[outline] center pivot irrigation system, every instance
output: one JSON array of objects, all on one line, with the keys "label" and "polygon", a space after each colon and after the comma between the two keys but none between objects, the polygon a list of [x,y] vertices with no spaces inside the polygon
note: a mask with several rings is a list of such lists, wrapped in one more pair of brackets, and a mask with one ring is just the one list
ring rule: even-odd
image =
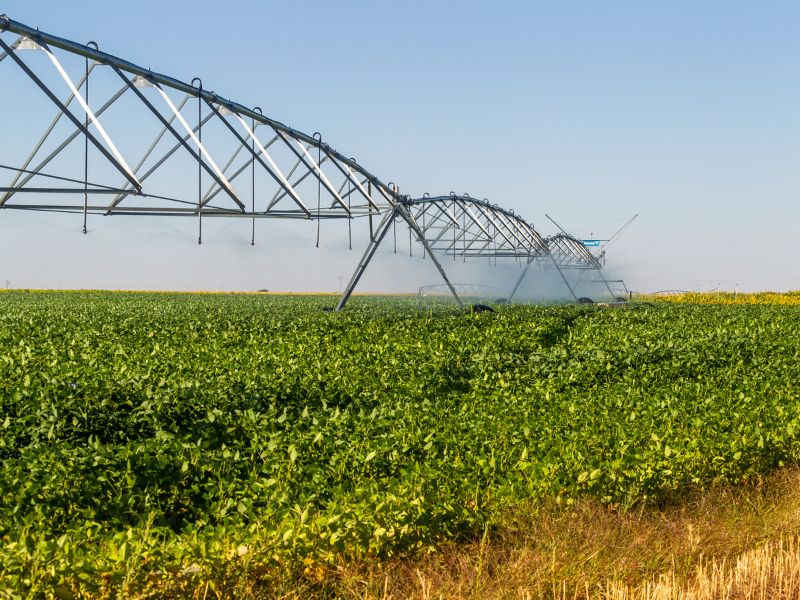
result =
[{"label": "center pivot irrigation system", "polygon": [[[486,200],[455,194],[414,198],[402,194],[393,182],[384,183],[353,158],[347,157],[323,141],[319,133],[308,135],[263,115],[259,107],[249,108],[205,89],[198,77],[188,84],[100,51],[96,43],[80,44],[42,32],[0,14],[0,82],[14,104],[2,113],[15,119],[3,135],[16,141],[0,145],[16,152],[27,135],[20,124],[44,124],[55,106],[56,113],[20,166],[0,165],[10,173],[10,183],[0,189],[0,208],[7,209],[81,214],[86,234],[88,215],[184,216],[198,219],[198,243],[202,243],[202,219],[213,217],[250,219],[251,245],[255,243],[255,219],[304,219],[317,223],[317,247],[321,220],[346,219],[352,248],[352,223],[355,218],[369,220],[369,244],[336,308],[342,310],[383,240],[392,232],[396,251],[398,221],[408,228],[410,252],[414,241],[422,246],[422,256],[432,260],[455,299],[463,303],[442,265],[441,257],[511,259],[525,265],[507,300],[512,299],[532,264],[556,269],[574,300],[578,297],[565,272],[576,269],[596,272],[612,297],[614,293],[602,272],[602,256],[588,251],[586,244],[563,231],[544,238],[525,219]],[[41,92],[29,102],[18,102],[24,87]]]}]

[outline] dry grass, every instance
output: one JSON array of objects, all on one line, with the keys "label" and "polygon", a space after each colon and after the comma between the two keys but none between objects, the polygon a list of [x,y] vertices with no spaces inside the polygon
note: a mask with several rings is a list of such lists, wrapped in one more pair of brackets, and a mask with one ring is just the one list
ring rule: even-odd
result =
[{"label": "dry grass", "polygon": [[719,486],[666,507],[621,512],[586,501],[571,509],[553,507],[510,514],[497,529],[470,544],[450,545],[429,556],[380,564],[349,565],[339,570],[334,592],[340,596],[364,599],[492,599],[577,598],[622,599],[800,598],[800,468],[791,468],[743,486]]},{"label": "dry grass", "polygon": [[767,543],[741,554],[732,560],[723,559],[699,564],[691,577],[685,582],[677,581],[673,574],[660,575],[657,580],[637,587],[610,581],[606,588],[596,593],[593,597],[626,600],[664,600],[676,598],[696,600],[717,599],[756,599],[763,600],[800,598],[800,540],[796,536]]}]

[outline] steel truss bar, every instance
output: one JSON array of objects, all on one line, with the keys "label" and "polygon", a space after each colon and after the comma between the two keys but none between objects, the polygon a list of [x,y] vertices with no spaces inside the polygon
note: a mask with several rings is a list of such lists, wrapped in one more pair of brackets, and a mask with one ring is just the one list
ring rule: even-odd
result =
[{"label": "steel truss bar", "polygon": [[545,216],[561,231],[561,235],[557,234],[548,239],[555,239],[564,240],[564,244],[568,247],[572,254],[578,257],[578,260],[588,260],[594,263],[596,269],[600,269],[601,267],[598,260],[591,254],[581,242],[566,232],[553,218],[546,214]]},{"label": "steel truss bar", "polygon": [[[30,164],[60,120],[64,113],[59,110],[47,129],[21,166],[18,172],[8,187],[13,189]],[[83,75],[77,84],[78,88],[82,87],[89,75],[95,67],[97,63],[92,63],[87,73]],[[66,100],[62,102],[67,109],[74,98],[74,94],[70,93]],[[10,195],[10,194],[6,193],[0,200],[0,207]],[[4,53],[3,57],[8,55]]]},{"label": "steel truss bar", "polygon": [[556,246],[564,257],[569,257],[572,262],[576,264],[586,265],[591,268],[600,269],[601,266],[595,257],[589,253],[580,241],[567,234],[557,234],[547,238],[548,249],[552,244]]},{"label": "steel truss bar", "polygon": [[[280,186],[283,188],[292,199],[307,215],[310,219],[311,213],[291,184],[286,178],[278,166],[274,161],[254,132],[239,114],[234,113],[235,118],[237,119],[245,130],[252,141],[260,151],[260,155],[265,156],[271,167],[267,167],[260,159],[259,161]],[[230,107],[229,110],[234,111]]]},{"label": "steel truss bar", "polygon": [[556,245],[559,250],[565,255],[571,256],[575,260],[580,260],[583,256],[581,252],[577,250],[575,246],[571,244],[568,238],[564,238],[562,234],[558,234],[549,238],[550,242]]},{"label": "steel truss bar", "polygon": [[[447,255],[470,257],[484,256],[525,258],[532,261],[541,258],[556,259],[558,269],[574,267],[586,269],[600,269],[599,262],[579,242],[570,237],[567,244],[562,238],[569,237],[563,235],[545,240],[530,224],[512,212],[467,196],[452,196],[426,197],[411,200],[409,204],[417,219],[424,213],[431,217],[425,224],[423,231],[433,250]],[[451,203],[456,213],[446,212],[441,208]],[[432,205],[437,208],[437,212],[429,213],[426,208]],[[443,220],[446,215],[453,223]]]},{"label": "steel truss bar", "polygon": [[357,189],[360,193],[375,210],[380,210],[378,206],[364,188],[362,183],[358,181],[358,179],[353,177],[353,172],[350,167],[346,165],[342,166],[328,150],[327,148],[322,148],[325,154],[342,174],[346,177],[346,181],[342,184],[342,189],[338,191],[340,195],[347,181],[351,182],[354,187],[354,189],[346,195],[348,195]]},{"label": "steel truss bar", "polygon": [[[438,235],[432,240],[432,245],[437,243],[449,232],[455,228],[449,223],[442,226],[440,231]],[[450,218],[450,213],[443,209],[443,206],[439,204],[434,205],[440,213],[436,216],[441,219],[439,215],[443,215]],[[458,225],[456,222],[456,228]],[[453,217],[454,221],[456,219]]]},{"label": "steel truss bar", "polygon": [[[242,173],[251,166],[251,160],[248,160],[232,173],[228,178],[229,181],[234,181]],[[210,201],[223,190],[212,183],[212,186],[209,190],[203,200]],[[267,149],[278,139],[277,135],[263,146]],[[225,173],[233,161],[234,156],[230,162],[223,170]],[[237,148],[236,155],[241,149]],[[256,152],[260,154],[260,151],[256,148]],[[278,192],[279,194],[282,188],[279,188]]]},{"label": "steel truss bar", "polygon": [[[285,189],[279,188],[276,192],[268,205],[267,210],[271,210],[278,202],[288,195]],[[303,162],[299,157],[286,176],[289,181]],[[311,172],[307,170],[305,173],[296,179],[292,185],[295,187],[304,181],[307,177],[311,176]],[[279,139],[281,135],[277,134],[273,139],[275,140]],[[324,158],[319,162],[322,164],[328,159]]]},{"label": "steel truss bar", "polygon": [[463,302],[458,295],[453,285],[448,278],[442,266],[435,256],[432,250],[428,244],[423,233],[418,226],[413,216],[406,205],[400,205],[395,208],[400,215],[407,223],[417,236],[419,242],[421,242],[430,255],[431,259],[450,290],[452,294],[460,306],[463,306]]},{"label": "steel truss bar", "polygon": [[[101,214],[107,216],[115,216],[129,214],[151,214],[165,216],[184,216],[197,217],[197,207],[196,203],[163,197],[158,198],[188,205],[186,208],[174,207],[128,206],[119,208],[109,215],[106,205],[89,205],[88,210],[93,214]],[[308,220],[307,215],[302,211],[296,209],[291,211],[287,210],[269,212],[243,213],[236,208],[210,207],[203,210],[203,217],[210,216],[222,216],[246,219],[257,218],[292,218]],[[83,212],[84,204],[18,204],[8,203],[3,209],[26,209],[46,211]],[[322,210],[319,219],[349,220],[349,218],[340,211]],[[77,195],[81,195],[85,192],[83,188],[70,188],[66,190]]]},{"label": "steel truss bar", "polygon": [[[505,246],[499,246],[488,254],[495,256],[506,255],[527,257],[529,253],[527,249],[523,252],[518,251],[519,244],[513,242],[505,233],[508,227],[504,222],[500,227],[489,212],[484,212],[484,206],[473,199],[460,197],[454,201],[452,197],[426,198],[415,200],[414,204],[421,204],[422,208],[414,218],[419,219],[423,212],[427,214],[427,208],[432,205],[436,206],[439,210],[437,214],[431,214],[432,219],[425,223],[424,232],[438,230],[438,234],[431,239],[433,249],[448,253],[464,239],[464,244],[456,254],[463,256],[477,256],[486,255],[485,249],[496,236],[498,232],[503,235],[510,248],[515,250],[510,254],[502,250]],[[485,239],[477,232],[472,232],[472,225],[466,230],[458,234],[464,225],[456,219],[458,226],[454,236],[443,248],[436,245],[450,231],[456,229],[448,222],[443,222],[442,215],[453,218],[452,214],[443,212],[440,207],[447,202],[451,202],[458,208],[459,216],[470,215],[470,223],[482,226],[482,232],[487,234]],[[494,227],[495,236],[488,236],[488,229],[475,215],[466,210],[470,205],[477,210],[486,221]],[[485,241],[480,251],[472,251],[473,246],[479,241]],[[465,239],[468,235],[472,236],[468,244]]]},{"label": "steel truss bar", "polygon": [[290,150],[315,177],[328,192],[334,197],[335,201],[339,203],[345,212],[350,213],[349,209],[329,180],[322,170],[320,165],[313,159],[304,145],[296,139],[295,141],[302,152],[299,152],[289,140],[286,134],[276,130],[276,132],[281,138]]},{"label": "steel truss bar", "polygon": [[[244,148],[245,147],[239,143],[231,156],[221,170],[226,175],[236,159]],[[212,199],[220,189],[213,181],[202,198],[203,202],[206,203]],[[248,159],[241,168],[236,171],[233,176],[227,176],[228,181],[232,183],[236,175],[242,172],[254,164],[255,160],[253,159]],[[179,106],[179,111],[183,108]],[[255,210],[253,206],[252,210]]]},{"label": "steel truss bar", "polygon": [[[139,178],[142,182],[146,180],[157,170],[177,151],[184,146],[190,137],[187,133],[181,138],[177,142]],[[132,190],[126,189],[117,197],[107,209],[109,212],[117,206],[130,194]],[[205,125],[213,116],[213,114],[207,114],[193,130],[195,133],[203,125]],[[189,152],[196,156],[191,149]],[[196,205],[196,201],[192,203]]]},{"label": "steel truss bar", "polygon": [[[82,134],[80,131],[76,131],[71,134],[55,149],[46,157],[39,162],[38,165],[31,170],[25,172],[29,175],[22,179],[17,188],[18,189],[23,186],[35,176],[41,175],[40,171],[48,164],[73,141]],[[121,97],[128,88],[124,86],[119,90],[95,112],[96,116],[99,116]],[[14,192],[10,192],[3,200],[7,200],[12,196]],[[131,189],[132,192],[139,193],[135,189]],[[0,200],[0,208],[4,202]]]},{"label": "steel truss bar", "polygon": [[516,246],[506,234],[506,227],[498,224],[498,222],[492,215],[492,208],[478,204],[476,208],[492,225],[494,234],[492,237],[496,239],[496,234],[500,232],[500,236],[512,247]]},{"label": "steel truss bar", "polygon": [[[442,215],[447,215],[443,210],[442,212],[440,205],[427,203],[422,205],[422,207],[417,216],[421,216],[424,213],[426,217],[430,217],[431,220],[426,223],[425,231],[432,229],[444,229],[446,230],[450,228],[452,224],[448,216],[448,220],[443,219]],[[438,210],[432,213],[428,209],[433,206]]]},{"label": "steel truss bar", "polygon": [[[238,145],[233,153],[222,169],[223,174],[227,174],[231,166],[244,148],[242,144]],[[220,190],[213,180],[212,182],[203,196],[202,195],[203,204],[207,203],[211,198],[212,193],[216,190]],[[254,159],[248,159],[245,164],[245,169],[249,166],[251,166],[251,161],[255,162]],[[226,175],[229,182],[233,181],[232,177]]]},{"label": "steel truss bar", "polygon": [[[468,245],[466,245],[466,236],[471,231],[471,227],[468,227],[462,223],[463,231],[460,236],[454,239],[452,243],[448,246],[446,251],[449,251],[451,247],[454,247],[458,241],[464,241],[464,245],[460,254],[465,255],[471,249],[475,242],[479,240],[484,241],[484,238],[481,238],[480,233],[474,234]],[[462,216],[469,215],[472,222],[476,224],[485,235],[491,239],[488,232],[482,224],[469,209],[468,205],[462,200],[457,200],[456,203],[461,210]]]},{"label": "steel truss bar", "polygon": [[[84,125],[55,95],[47,86],[16,54],[1,38],[0,45],[14,61],[45,94],[89,140],[114,167],[118,169],[139,193],[141,189],[141,183],[133,176],[123,159],[120,163],[111,152],[110,153]],[[70,81],[70,85],[74,94],[84,106],[98,130],[104,133],[95,116],[90,110]],[[118,154],[115,147],[114,152]]]},{"label": "steel truss bar", "polygon": [[351,295],[367,268],[381,242],[392,227],[396,214],[395,210],[386,211],[383,218],[379,224],[374,236],[370,236],[370,241],[367,247],[339,301],[336,307],[336,311],[342,310],[349,299]]},{"label": "steel truss bar", "polygon": [[455,227],[461,226],[457,218],[454,212],[450,211],[448,206],[446,202],[436,204],[437,208],[450,220]]},{"label": "steel truss bar", "polygon": [[[167,93],[163,89],[159,84],[154,87],[166,104],[198,148],[199,153],[195,155],[198,162],[226,192],[240,208],[243,212],[247,210],[244,205],[238,197],[230,184],[206,148],[201,139],[189,125],[181,113],[174,104]],[[177,139],[179,137],[172,126],[165,121],[163,121],[174,134]],[[132,83],[117,69],[118,73],[132,85]],[[140,99],[146,102],[143,95],[139,92]],[[202,208],[202,204],[198,207],[198,211]],[[202,160],[201,156],[205,157],[206,161]],[[160,112],[156,111],[160,115]]]},{"label": "steel truss bar", "polygon": [[468,243],[464,240],[465,244],[461,252],[462,256],[466,256],[471,255],[474,244],[479,241],[484,242],[484,246],[490,242],[491,238],[482,237],[480,233],[476,233]]},{"label": "steel truss bar", "polygon": [[[0,63],[8,56],[8,51],[3,51],[0,55]],[[5,22],[2,19],[2,17],[0,17],[0,32],[7,30],[3,26]],[[12,43],[11,47],[15,49],[21,40],[23,38],[19,38],[14,42]]]},{"label": "steel truss bar", "polygon": [[[168,131],[168,127],[162,127],[159,133],[145,152],[137,165],[134,169],[134,173],[138,175],[141,169],[156,147],[163,137]],[[186,95],[178,107],[179,112],[183,108],[191,96]],[[124,190],[119,194],[121,195],[114,199],[114,203],[111,208],[124,198],[123,194],[127,195]],[[169,120],[170,126],[175,119],[174,114]],[[127,84],[122,88],[126,90],[128,89]],[[143,181],[147,177],[139,179]],[[134,85],[136,85],[136,80],[134,80]],[[177,145],[176,149],[181,146]]]},{"label": "steel truss bar", "polygon": [[535,257],[530,256],[527,261],[525,266],[522,272],[518,278],[509,295],[507,299],[510,303],[511,302],[517,291],[519,287],[526,275]]},{"label": "steel truss bar", "polygon": [[546,246],[539,243],[540,237],[538,234],[534,235],[535,231],[530,225],[521,219],[515,218],[514,222],[518,230],[529,244],[534,248],[542,250],[546,250]]},{"label": "steel truss bar", "polygon": [[501,212],[497,212],[496,215],[497,219],[504,223],[508,232],[515,238],[518,247],[527,249],[528,245],[524,239],[520,238],[520,233],[516,223],[513,223],[509,221],[507,216]]},{"label": "steel truss bar", "polygon": [[[206,103],[212,111],[240,143],[241,147],[247,150],[251,155],[273,178],[292,198],[302,210],[308,211],[299,196],[286,178],[274,162],[263,145],[256,136],[254,131],[249,127],[243,119],[234,113],[233,115],[245,129],[254,145],[258,148],[258,152],[254,151],[252,146],[247,141],[224,117],[216,106],[215,106],[206,99]],[[262,156],[266,158],[269,163],[269,166],[262,158]]]},{"label": "steel truss bar", "polygon": [[[199,153],[194,151],[189,145],[184,137],[180,136],[170,122],[155,107],[144,95],[138,87],[119,69],[114,66],[114,70],[139,99],[186,150],[218,184],[223,188],[239,207],[243,213],[247,210],[222,174],[218,167],[192,129],[166,94],[160,87],[155,87],[175,116],[198,147]],[[122,199],[115,201],[108,210],[113,209]],[[201,160],[201,154],[206,157],[207,161]]]},{"label": "steel truss bar", "polygon": [[473,222],[478,225],[478,226],[483,232],[486,236],[490,236],[488,231],[483,224],[479,221],[477,217],[472,211],[466,203],[462,202],[461,205],[463,210],[465,210],[468,215]]},{"label": "steel truss bar", "polygon": [[[141,190],[141,185],[138,181],[123,157],[100,122],[63,68],[58,60],[46,44],[41,44],[41,46],[52,63],[76,99],[111,151],[118,163],[124,170],[126,176],[137,189]],[[67,110],[65,105],[63,110]]]},{"label": "steel truss bar", "polygon": [[[428,229],[434,228],[436,223],[443,223],[439,234],[434,239],[432,243],[435,244],[447,233],[461,227],[461,223],[451,211],[449,211],[446,202],[449,201],[453,202],[451,197],[446,197],[446,200],[437,201],[426,203],[426,207],[432,205],[437,209],[438,213],[431,215],[434,221],[428,225]],[[446,222],[441,216],[447,217]]]},{"label": "steel truss bar", "polygon": [[472,245],[479,236],[471,238],[469,246],[466,246],[466,241],[467,237],[470,232],[469,228],[452,228],[454,235],[453,239],[448,241],[446,246],[442,250],[445,254],[450,254],[452,250],[458,248],[458,243],[462,241],[462,246],[458,254],[461,255],[466,254],[466,252]]},{"label": "steel truss bar", "polygon": [[592,255],[580,241],[566,233],[555,221],[548,216],[552,222],[556,224],[563,233],[555,236],[551,239],[558,240],[560,247],[566,247],[575,259],[574,264],[582,265],[585,261],[589,261],[592,268],[596,270],[612,298],[614,294],[608,282],[603,275],[601,266],[597,258]]},{"label": "steel truss bar", "polygon": [[[339,192],[343,199],[348,199],[352,195],[356,193],[356,189],[349,180],[345,180],[340,188]],[[371,212],[381,212],[382,209],[376,204],[372,201],[367,203],[366,205],[355,205],[358,206],[367,206]],[[362,179],[360,183],[363,186],[368,183],[367,179]],[[348,183],[350,183],[350,188],[348,192],[344,192],[344,188],[348,186]],[[351,203],[351,209],[353,206]]]},{"label": "steel truss bar", "polygon": [[339,311],[343,309],[372,259],[380,244],[392,228],[395,220],[399,216],[406,222],[411,230],[418,236],[418,240],[425,246],[439,272],[459,305],[464,306],[462,302],[440,263],[436,258],[427,242],[423,233],[416,223],[413,216],[404,204],[398,204],[391,211],[387,211],[379,225],[375,236],[371,238],[365,252],[342,295],[335,310]]},{"label": "steel truss bar", "polygon": [[[399,194],[391,190],[375,178],[368,175],[359,169],[362,174],[367,175],[368,183],[376,189],[386,200],[390,206],[394,206],[395,203],[400,200]],[[347,164],[351,165],[353,164],[348,162]]]}]

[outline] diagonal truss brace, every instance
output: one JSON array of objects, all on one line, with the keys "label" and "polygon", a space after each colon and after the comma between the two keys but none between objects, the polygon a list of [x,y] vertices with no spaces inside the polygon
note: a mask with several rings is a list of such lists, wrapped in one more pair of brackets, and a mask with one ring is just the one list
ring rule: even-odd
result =
[{"label": "diagonal truss brace", "polygon": [[391,210],[386,212],[360,261],[336,307],[336,312],[343,309],[381,243],[391,229],[397,217],[402,218],[416,235],[419,241],[426,249],[442,277],[459,305],[463,307],[463,303],[428,243],[410,211],[403,205],[399,203]]},{"label": "diagonal truss brace", "polygon": [[[138,171],[142,168],[157,144],[159,140],[157,139],[143,156],[135,171],[140,181],[144,182],[154,173],[176,152],[183,147],[183,142],[186,142],[191,138],[187,133],[178,141],[151,166],[142,174],[138,176]],[[108,209],[107,214],[111,214],[111,210],[116,208],[130,193],[130,189],[122,189],[118,196],[114,198]],[[209,112],[192,130],[196,132],[212,118],[213,114]],[[168,132],[168,128],[165,127],[161,130]],[[175,119],[172,116],[170,123]],[[159,133],[159,139],[163,136]],[[125,85],[124,89],[129,89]],[[219,187],[220,191],[224,188]]]},{"label": "diagonal truss brace", "polygon": [[441,264],[436,257],[426,239],[424,234],[416,222],[413,216],[406,206],[401,204],[396,207],[397,212],[406,222],[417,237],[419,241],[430,255],[431,259],[459,305],[463,307],[463,302],[459,297],[453,285],[448,278]]},{"label": "diagonal truss brace", "polygon": [[[163,127],[143,155],[134,169],[134,173],[139,178],[140,182],[144,182],[154,170],[147,172],[140,176],[139,174],[140,170],[158,145],[161,140],[168,131],[167,127]],[[109,210],[118,205],[127,194],[125,191],[121,191],[112,201]],[[179,111],[183,109],[190,96],[186,95],[178,107]],[[134,80],[134,86],[141,81],[148,85],[150,83],[137,76]],[[157,162],[156,169],[167,159],[163,158],[162,162]],[[129,89],[127,85],[123,85],[122,91],[126,91]],[[170,124],[175,120],[174,116],[169,119]],[[174,148],[176,150],[181,147],[178,143]],[[122,185],[124,190],[125,184]],[[185,139],[189,139],[187,135]],[[167,157],[172,155],[169,153]]]},{"label": "diagonal truss brace", "polygon": [[259,150],[259,154],[265,158],[269,163],[271,168],[264,165],[263,161],[259,161],[292,199],[310,219],[310,212],[292,185],[274,161],[263,144],[241,116],[237,113],[233,113],[234,116],[245,130],[252,141]]},{"label": "diagonal truss brace", "polygon": [[[255,133],[237,113],[227,110],[243,127],[259,152],[255,152],[253,147],[250,146],[245,138],[237,131],[229,123],[214,104],[206,99],[205,102],[213,112],[225,126],[234,136],[243,148],[245,148],[251,155],[273,178],[291,197],[306,214],[310,214],[297,193],[288,180],[278,168],[268,153],[266,148],[256,136]],[[210,197],[202,202],[204,204],[210,200]],[[269,164],[265,163],[263,158],[266,158]]]},{"label": "diagonal truss brace", "polygon": [[[371,208],[375,209],[376,211],[380,210],[371,197],[366,189],[364,189],[363,185],[353,173],[349,166],[346,165],[342,166],[331,154],[324,146],[323,151],[326,155],[337,168],[346,178],[346,182],[349,181],[354,186],[353,191],[357,190],[367,201]],[[343,183],[342,190],[344,187]]]},{"label": "diagonal truss brace", "polygon": [[133,185],[137,192],[141,193],[141,185],[120,155],[95,116],[73,84],[66,75],[58,62],[46,46],[42,46],[57,67],[75,96],[101,134],[113,150],[113,155],[56,96],[47,86],[13,50],[0,38],[0,46],[28,76],[86,137],[117,170]]},{"label": "diagonal truss brace", "polygon": [[285,133],[278,130],[275,130],[290,150],[305,167],[309,172],[313,174],[323,187],[333,196],[336,201],[350,217],[351,212],[347,205],[334,187],[321,168],[321,158],[319,164],[315,161],[302,142],[298,140],[294,140],[300,151],[299,153]]},{"label": "diagonal truss brace", "polygon": [[141,184],[137,181],[135,176],[97,117],[91,109],[54,54],[46,44],[42,44],[41,47],[44,51],[75,98],[85,112],[88,118],[96,128],[98,132],[118,162],[124,169],[129,178],[132,178],[134,184],[141,188]]},{"label": "diagonal truss brace", "polygon": [[[9,189],[6,193],[0,200],[0,207],[4,206],[9,199],[16,193],[23,192],[22,188],[34,177],[37,175],[73,141],[81,135],[81,130],[76,130],[68,136],[53,150],[44,158],[39,161],[32,169],[28,170],[26,164],[19,172],[20,177],[16,177],[9,187]],[[96,111],[96,116],[99,116],[118,99],[127,88],[123,87]],[[51,133],[47,130],[35,148],[29,156],[34,157]],[[25,173],[24,177],[20,176]],[[134,192],[133,188],[129,188]]]},{"label": "diagonal truss brace", "polygon": [[171,122],[166,119],[144,95],[138,87],[118,68],[114,65],[114,70],[139,99],[161,123],[180,143],[215,181],[222,187],[244,213],[246,209],[206,150],[178,110],[160,86],[156,85],[156,89],[170,108],[173,114],[183,126],[196,144],[200,152],[208,159],[208,163],[202,160],[199,153],[189,146],[185,138],[181,136],[173,126]]},{"label": "diagonal truss brace", "polygon": [[[267,206],[266,211],[267,212],[271,211],[288,193],[284,188],[278,188]],[[292,178],[299,167],[303,164],[299,158],[287,173],[286,178],[290,183]],[[303,174],[295,179],[292,185],[295,188],[301,184],[306,178],[311,176],[311,171],[306,170]],[[277,133],[272,140],[276,141],[281,138]],[[324,158],[319,162],[322,164],[327,160]],[[269,143],[265,147],[269,148]]]},{"label": "diagonal truss brace", "polygon": [[[535,255],[531,255],[528,259],[524,268],[512,289],[508,297],[508,303],[512,300],[523,280],[527,274],[533,262],[537,257]],[[562,280],[569,291],[574,300],[577,301],[578,299],[573,287],[570,284],[558,263],[552,255],[548,253],[547,255],[552,261],[562,279]]]},{"label": "diagonal truss brace", "polygon": [[[63,111],[59,110],[42,136],[26,158],[17,174],[16,174],[8,187],[13,190],[28,168],[35,157],[60,120],[64,115]],[[77,88],[81,88],[94,68],[98,63],[94,62],[90,65],[86,74],[82,76],[76,85]],[[11,195],[13,195],[13,191],[8,191],[0,199],[0,206],[6,202]],[[74,98],[74,94],[70,94],[63,103],[67,108]],[[20,187],[22,186],[34,176],[30,174],[22,183]],[[0,58],[0,62],[6,55],[5,52]],[[99,111],[97,111],[95,116],[99,116]],[[81,132],[75,132],[77,136]],[[15,47],[14,43],[11,47]]]}]

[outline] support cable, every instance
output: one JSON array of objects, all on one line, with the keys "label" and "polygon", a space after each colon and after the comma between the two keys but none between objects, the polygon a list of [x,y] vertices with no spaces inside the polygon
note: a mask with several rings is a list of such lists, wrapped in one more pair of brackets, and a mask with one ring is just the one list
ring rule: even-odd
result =
[{"label": "support cable", "polygon": [[[456,223],[453,226],[453,261],[456,262],[456,252],[457,236],[457,232],[458,224],[456,219]],[[456,209],[455,211],[456,203],[453,199],[453,214],[456,215]]]},{"label": "support cable", "polygon": [[467,248],[466,241],[466,232],[467,234],[466,225],[466,216],[465,205],[462,205],[462,227],[464,234],[462,238],[463,254],[462,253],[463,262],[466,263],[466,252]]},{"label": "support cable", "polygon": [[[319,218],[321,206],[321,191],[322,181],[321,177],[317,177],[318,182],[317,191],[317,220],[316,243],[316,248],[319,248],[320,234],[320,218]],[[318,165],[321,161],[321,146],[322,136],[318,131],[313,134],[314,139],[318,141]]]},{"label": "support cable", "polygon": [[[49,174],[27,169],[14,167],[8,165],[0,164],[0,169],[3,169],[36,176],[53,179],[79,184],[83,184],[85,180],[71,178]],[[89,182],[91,186],[106,190],[111,190],[115,191],[119,189],[115,187],[101,184]],[[13,186],[8,186],[10,190],[23,189]],[[142,196],[146,196],[148,194],[142,194]]]},{"label": "support cable", "polygon": [[[255,232],[255,155],[255,143],[254,139],[251,139],[251,151],[252,155],[251,162],[251,211],[253,214],[251,232],[251,246],[254,246]],[[254,132],[255,130],[255,119],[251,117],[251,126]]]},{"label": "support cable", "polygon": [[[202,245],[202,210],[203,206],[202,191],[202,179],[203,159],[202,152],[198,152],[198,199],[197,203],[198,223],[198,245]],[[192,87],[197,80],[199,93],[198,97],[198,147],[202,147],[202,80],[196,77],[191,80]]]},{"label": "support cable", "polygon": [[[87,234],[88,197],[88,146],[89,142],[88,137],[84,136],[84,196],[83,219],[83,224],[82,231],[84,235]],[[88,57],[85,57],[85,73],[84,78],[85,100],[88,107],[90,102],[89,93],[89,75],[90,73]],[[84,126],[88,132],[89,122],[88,112],[85,113]],[[90,41],[86,46],[94,45],[97,50],[99,48],[95,42]]]},{"label": "support cable", "polygon": [[[349,250],[353,251],[352,250],[352,216],[348,220],[348,234]],[[349,210],[351,207],[351,178],[347,177],[348,192],[347,201]]]},{"label": "support cable", "polygon": [[[424,207],[423,205],[422,214],[422,227],[423,235],[427,233],[426,223],[426,219],[427,203]],[[425,259],[427,254],[424,244],[423,247],[423,259]]]}]

